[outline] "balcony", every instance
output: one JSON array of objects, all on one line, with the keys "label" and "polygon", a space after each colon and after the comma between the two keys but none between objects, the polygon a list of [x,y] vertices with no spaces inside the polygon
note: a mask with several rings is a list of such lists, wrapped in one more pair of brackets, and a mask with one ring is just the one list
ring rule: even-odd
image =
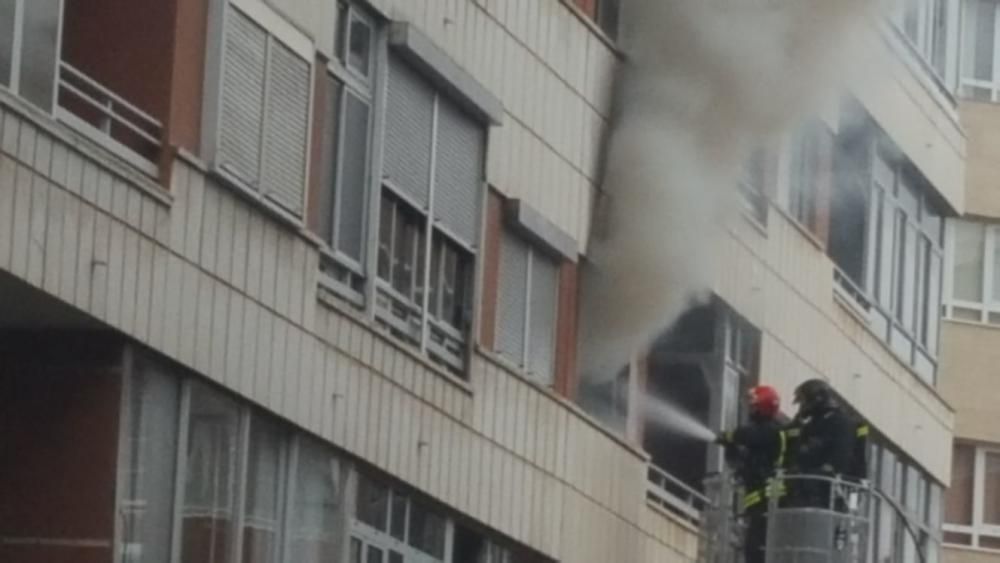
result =
[{"label": "balcony", "polygon": [[174,21],[175,1],[143,0],[124,2],[112,0],[7,0],[0,3],[0,85],[104,147],[149,176],[157,178],[164,141],[164,121],[170,104],[174,28],[163,23]]}]

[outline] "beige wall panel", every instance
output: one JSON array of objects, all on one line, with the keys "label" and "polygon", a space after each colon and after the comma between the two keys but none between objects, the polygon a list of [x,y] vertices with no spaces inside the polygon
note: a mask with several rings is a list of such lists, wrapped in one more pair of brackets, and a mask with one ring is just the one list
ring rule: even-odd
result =
[{"label": "beige wall panel", "polygon": [[1000,330],[991,327],[946,321],[943,325],[941,346],[943,350],[941,374],[941,391],[957,412],[956,416],[955,435],[963,438],[1000,444],[1000,428],[997,424],[997,405],[1000,400],[1000,386],[996,384],[997,368],[1000,363],[1000,349],[996,344],[1000,336]]},{"label": "beige wall panel", "polygon": [[997,563],[1000,559],[1000,554],[993,552],[981,551],[972,549],[952,548],[946,548],[942,550],[942,561],[945,563]]},{"label": "beige wall panel", "polygon": [[968,138],[967,146],[965,194],[966,200],[965,210],[968,214],[993,218],[1000,218],[1000,162],[997,157],[1000,153],[1000,109],[994,104],[963,101],[960,108],[961,121]]}]

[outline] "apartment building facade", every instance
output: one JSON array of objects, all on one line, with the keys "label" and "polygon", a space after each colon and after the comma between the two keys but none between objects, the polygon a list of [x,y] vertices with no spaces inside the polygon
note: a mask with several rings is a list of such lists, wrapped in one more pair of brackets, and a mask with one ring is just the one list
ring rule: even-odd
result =
[{"label": "apartment building facade", "polygon": [[995,89],[996,73],[992,66],[997,55],[995,23],[998,5],[994,2],[964,2],[964,26],[960,81],[961,119],[968,136],[968,150],[966,184],[966,214],[959,220],[949,221],[950,259],[942,343],[944,347],[942,392],[956,411],[951,487],[947,496],[944,533],[947,560],[955,562],[983,562],[1000,560],[1000,540],[998,510],[1000,491],[997,487],[1000,470],[1000,441],[995,422],[997,387],[994,381],[997,316],[994,303],[999,287],[996,280],[996,244],[997,220],[1000,216],[995,184],[998,120]]},{"label": "apartment building facade", "polygon": [[[641,423],[633,391],[609,417],[589,414],[575,366],[579,271],[584,268],[594,200],[615,190],[600,184],[601,144],[610,120],[619,8],[612,0],[140,0],[0,0],[0,442],[5,460],[0,469],[0,560],[26,562],[594,562],[694,561],[698,555],[699,479],[720,460],[711,448],[678,442]],[[722,267],[713,303],[684,317],[696,338],[667,333],[632,381],[681,401],[718,427],[737,419],[736,390],[758,379],[789,390],[808,376],[828,378],[850,406],[873,423],[872,472],[919,524],[919,537],[909,540],[897,512],[880,505],[871,553],[881,561],[915,561],[917,550],[937,554],[942,485],[948,482],[953,413],[936,392],[944,220],[963,211],[965,143],[950,85],[957,81],[958,11],[953,1],[909,4],[889,21],[866,22],[872,76],[854,79],[848,96],[781,143],[758,152],[741,186],[748,206],[717,251]]]}]

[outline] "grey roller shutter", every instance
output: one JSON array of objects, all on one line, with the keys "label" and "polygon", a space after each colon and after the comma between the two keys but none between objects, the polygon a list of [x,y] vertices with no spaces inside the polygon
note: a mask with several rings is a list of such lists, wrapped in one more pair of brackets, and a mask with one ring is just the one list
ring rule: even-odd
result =
[{"label": "grey roller shutter", "polygon": [[343,167],[340,185],[338,220],[338,249],[350,257],[360,262],[364,245],[365,203],[366,185],[368,181],[369,107],[367,103],[349,91],[345,91],[343,147]]},{"label": "grey roller shutter", "polygon": [[528,370],[540,382],[548,384],[553,382],[555,351],[558,293],[558,263],[537,251],[532,255],[531,270],[531,291],[529,309],[530,317],[529,321]]},{"label": "grey roller shutter", "polygon": [[263,117],[267,43],[267,33],[236,9],[229,9],[226,16],[218,155],[218,163],[237,175],[252,186],[257,187],[259,183],[261,137],[263,128]]},{"label": "grey roller shutter", "polygon": [[266,194],[282,206],[300,216],[303,210],[309,125],[309,103],[311,87],[310,64],[275,39],[270,43],[267,79],[268,89],[265,119],[264,158],[262,173],[262,185]]},{"label": "grey roller shutter", "polygon": [[495,348],[500,355],[513,361],[519,366],[523,365],[524,357],[526,317],[527,284],[529,248],[523,241],[505,231],[501,236],[500,258],[497,312],[497,324]]},{"label": "grey roller shutter", "polygon": [[404,63],[395,58],[390,60],[387,96],[383,172],[392,184],[420,205],[426,207],[429,197],[430,168],[433,128],[435,91],[424,80]]},{"label": "grey roller shutter", "polygon": [[483,128],[453,104],[441,98],[439,102],[435,165],[435,188],[434,206],[436,219],[440,220],[451,233],[470,245],[475,245],[478,239],[481,195],[483,191],[483,169],[484,133]]}]

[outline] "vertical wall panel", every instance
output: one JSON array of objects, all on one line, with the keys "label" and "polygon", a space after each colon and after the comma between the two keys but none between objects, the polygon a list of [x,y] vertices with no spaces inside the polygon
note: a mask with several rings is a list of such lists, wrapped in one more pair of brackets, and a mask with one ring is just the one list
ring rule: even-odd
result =
[{"label": "vertical wall panel", "polygon": [[[60,258],[60,273],[57,293],[61,299],[68,303],[74,303],[75,297],[78,255],[81,236],[81,213],[83,204],[77,196],[67,195],[61,234],[62,241],[62,254]],[[13,184],[5,184],[2,167],[4,162],[0,159],[0,192],[0,221],[5,226],[0,226],[0,268],[5,264],[3,245],[4,234],[11,222],[6,216],[4,210],[4,193],[13,196]]]},{"label": "vertical wall panel", "polygon": [[150,343],[150,317],[153,298],[154,268],[155,246],[147,237],[138,237],[139,243],[139,265],[135,298],[135,334],[140,341]]},{"label": "vertical wall panel", "polygon": [[246,292],[246,281],[248,246],[249,216],[250,214],[249,207],[241,201],[237,201],[234,210],[234,227],[232,253],[231,268],[228,278],[236,289]]},{"label": "vertical wall panel", "polygon": [[235,210],[234,196],[230,193],[219,190],[212,190],[220,195],[218,213],[211,217],[211,221],[216,224],[215,255],[215,263],[209,267],[209,271],[223,279],[230,279],[232,266],[232,262]]},{"label": "vertical wall panel", "polygon": [[42,285],[44,269],[45,241],[49,189],[44,178],[25,168],[25,172],[31,179],[31,187],[29,231],[29,243],[26,280],[37,286]]},{"label": "vertical wall panel", "polygon": [[44,238],[45,244],[42,287],[46,292],[58,296],[61,278],[62,252],[63,238],[62,234],[67,196],[63,190],[44,181],[49,189],[49,199],[47,207],[45,234]]},{"label": "vertical wall panel", "polygon": [[205,195],[206,191],[204,176],[199,173],[192,171],[186,186],[187,192],[185,200],[185,211],[186,223],[184,227],[184,255],[188,261],[200,263],[200,258],[203,234],[203,218],[205,211]]},{"label": "vertical wall panel", "polygon": [[129,333],[135,333],[136,317],[136,301],[138,277],[140,268],[139,249],[140,237],[129,225],[122,225],[122,234],[125,240],[125,258],[123,263],[121,292],[117,294],[109,294],[109,299],[113,300],[120,299],[120,326]]},{"label": "vertical wall panel", "polygon": [[15,161],[5,155],[0,154],[0,266],[7,269],[11,268],[11,254],[13,249],[14,235],[13,229],[15,222],[14,216],[17,173],[17,168]]},{"label": "vertical wall panel", "polygon": [[201,235],[198,262],[207,272],[215,272],[216,254],[220,211],[220,198],[228,194],[221,194],[220,190],[206,187],[204,191],[201,214]]}]

